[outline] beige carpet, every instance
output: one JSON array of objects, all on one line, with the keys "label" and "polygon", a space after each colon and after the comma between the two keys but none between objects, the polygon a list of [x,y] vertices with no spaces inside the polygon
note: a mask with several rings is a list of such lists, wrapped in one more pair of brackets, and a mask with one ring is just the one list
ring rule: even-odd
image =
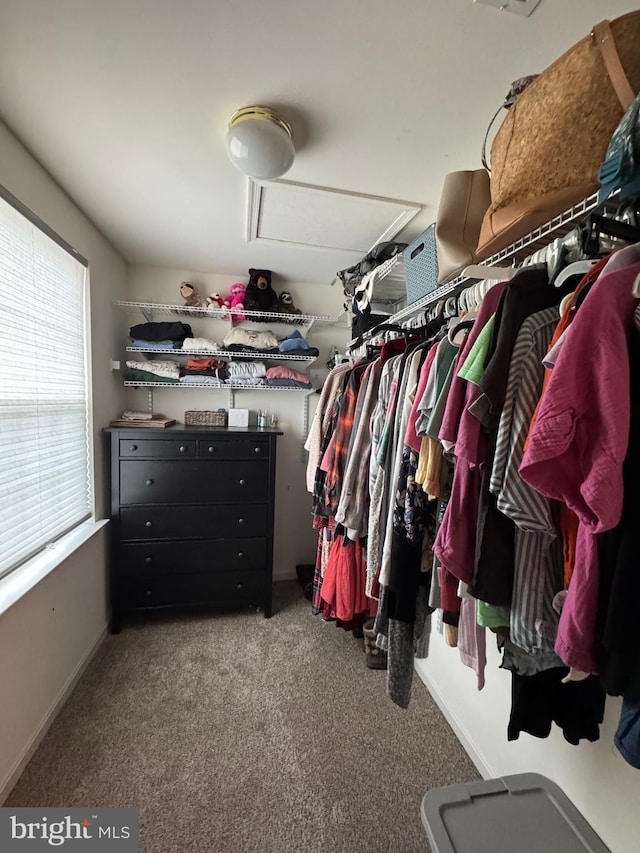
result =
[{"label": "beige carpet", "polygon": [[383,672],[366,669],[361,641],[312,615],[296,584],[276,584],[275,614],[269,621],[254,613],[176,616],[141,620],[105,642],[23,774],[6,805],[17,806],[138,806],[141,811],[141,851],[148,853],[386,853],[416,853],[429,850],[419,816],[420,799],[429,788],[477,779],[477,772],[421,682],[416,678],[411,706],[404,712],[386,698]]}]

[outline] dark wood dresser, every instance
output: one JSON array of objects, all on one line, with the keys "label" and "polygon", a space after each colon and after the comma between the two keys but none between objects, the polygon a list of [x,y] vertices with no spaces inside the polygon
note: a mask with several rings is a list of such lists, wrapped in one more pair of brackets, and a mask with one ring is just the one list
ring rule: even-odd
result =
[{"label": "dark wood dresser", "polygon": [[267,618],[271,616],[276,443],[280,431],[271,429],[194,427],[175,426],[164,429],[136,427],[106,429],[110,441],[112,546],[111,565],[112,633],[120,633],[124,616],[132,610],[199,605],[227,607],[260,606]]}]

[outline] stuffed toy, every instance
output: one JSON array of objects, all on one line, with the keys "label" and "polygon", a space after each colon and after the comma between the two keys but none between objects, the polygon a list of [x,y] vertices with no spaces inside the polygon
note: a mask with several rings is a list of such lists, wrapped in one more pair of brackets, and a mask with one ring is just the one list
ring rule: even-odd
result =
[{"label": "stuffed toy", "polygon": [[[245,307],[245,300],[246,286],[242,283],[234,283],[231,287],[228,299],[226,300],[232,317],[234,321],[239,322],[243,321],[245,317],[244,311]],[[229,315],[227,315],[228,320]]]},{"label": "stuffed toy", "polygon": [[[249,274],[250,278],[246,289],[244,306],[246,310],[254,311],[277,312],[279,307],[279,301],[276,293],[272,286],[271,281],[272,271],[249,268]],[[259,316],[251,318],[259,322],[268,322],[269,318]]]},{"label": "stuffed toy", "polygon": [[229,301],[225,299],[218,293],[213,293],[207,297],[208,303],[208,307],[212,309],[225,308],[229,308]]},{"label": "stuffed toy", "polygon": [[[180,285],[180,293],[185,301],[185,309],[192,308],[207,308],[209,304],[206,300],[202,298],[196,286],[188,282],[184,281]],[[190,313],[186,309],[184,313]],[[193,311],[195,312],[191,312],[197,315],[198,312]]]},{"label": "stuffed toy", "polygon": [[305,323],[301,320],[295,319],[295,316],[302,314],[301,310],[295,307],[291,294],[288,292],[284,291],[280,293],[279,300],[279,309],[280,313],[292,315],[290,319],[285,322],[298,323]]}]

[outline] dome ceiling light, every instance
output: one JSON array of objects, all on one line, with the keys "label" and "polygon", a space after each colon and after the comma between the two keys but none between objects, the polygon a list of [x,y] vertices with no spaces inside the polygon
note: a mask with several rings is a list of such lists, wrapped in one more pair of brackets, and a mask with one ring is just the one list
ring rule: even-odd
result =
[{"label": "dome ceiling light", "polygon": [[290,124],[269,107],[255,105],[242,108],[236,111],[228,122],[228,130],[226,138],[226,148],[229,158],[236,168],[246,175],[256,180],[270,180],[279,177],[287,172],[293,164],[295,153]]}]

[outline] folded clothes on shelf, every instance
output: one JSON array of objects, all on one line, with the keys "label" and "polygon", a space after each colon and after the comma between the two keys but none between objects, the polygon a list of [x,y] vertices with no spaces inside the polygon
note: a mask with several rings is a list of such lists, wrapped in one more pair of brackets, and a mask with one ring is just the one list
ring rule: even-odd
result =
[{"label": "folded clothes on shelf", "polygon": [[160,382],[172,384],[179,384],[179,378],[172,378],[158,375],[149,371],[128,367],[124,371],[124,380],[127,381],[152,382]]},{"label": "folded clothes on shelf", "polygon": [[239,344],[257,348],[269,348],[278,346],[278,339],[274,333],[268,330],[261,331],[236,327],[230,330],[225,337],[223,342],[225,347],[235,344]]},{"label": "folded clothes on shelf", "polygon": [[206,370],[214,370],[226,367],[228,362],[220,359],[206,357],[204,358],[193,358],[188,360],[185,365],[185,369],[189,371]]},{"label": "folded clothes on shelf", "polygon": [[306,385],[310,385],[309,377],[305,374],[285,366],[275,366],[267,369],[266,374],[266,378],[271,380],[278,379],[284,379],[291,380]]},{"label": "folded clothes on shelf", "polygon": [[272,378],[274,379],[265,378],[264,383],[267,386],[273,388],[298,388],[311,389],[312,385],[308,382],[302,382],[291,379],[283,378]]},{"label": "folded clothes on shelf", "polygon": [[193,337],[191,325],[180,322],[149,322],[132,326],[129,331],[130,337],[135,340],[152,341],[163,341],[167,340],[176,341],[184,341],[184,339]]},{"label": "folded clothes on shelf", "polygon": [[215,387],[223,387],[225,383],[222,379],[204,374],[200,373],[194,374],[180,376],[179,383],[185,385],[209,385]]},{"label": "folded clothes on shelf", "polygon": [[126,361],[126,367],[132,369],[146,372],[162,378],[179,379],[179,366],[176,362],[168,361]]},{"label": "folded clothes on shelf", "polygon": [[309,350],[310,348],[308,343],[298,330],[294,330],[285,338],[278,343],[278,348],[280,352],[305,351]]},{"label": "folded clothes on shelf", "polygon": [[217,351],[221,348],[216,342],[206,338],[200,337],[195,337],[191,338],[186,338],[182,345],[182,351]]},{"label": "folded clothes on shelf", "polygon": [[153,341],[147,341],[140,339],[134,339],[131,343],[131,347],[135,348],[139,348],[143,350],[157,350],[176,349],[180,347],[180,342],[171,340]]},{"label": "folded clothes on shelf", "polygon": [[246,361],[242,362],[230,362],[227,366],[230,377],[264,377],[267,371],[264,363],[257,361]]}]

